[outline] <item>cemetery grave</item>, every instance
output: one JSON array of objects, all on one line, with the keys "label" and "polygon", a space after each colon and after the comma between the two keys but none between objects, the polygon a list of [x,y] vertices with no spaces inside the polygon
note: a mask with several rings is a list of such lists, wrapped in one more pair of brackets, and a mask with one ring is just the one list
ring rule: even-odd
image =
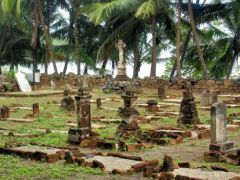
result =
[{"label": "cemetery grave", "polygon": [[[227,156],[227,160],[217,159],[208,162],[207,153],[212,157],[212,151],[208,151],[212,133],[210,110],[207,114],[200,106],[201,94],[187,89],[182,91],[183,95],[175,90],[168,90],[167,96],[170,100],[173,93],[175,99],[182,99],[191,104],[195,102],[195,106],[192,110],[192,115],[187,114],[182,116],[181,114],[186,112],[180,103],[164,106],[158,105],[166,101],[166,97],[158,98],[158,90],[143,89],[143,94],[135,94],[131,92],[131,88],[126,90],[121,96],[114,92],[107,94],[99,88],[94,88],[91,93],[83,83],[77,94],[74,92],[57,95],[36,97],[9,97],[2,99],[0,106],[10,108],[10,117],[28,120],[24,116],[32,114],[36,121],[29,122],[9,120],[0,121],[1,126],[0,135],[0,159],[10,158],[23,165],[22,169],[30,167],[25,163],[30,161],[37,168],[60,166],[62,168],[69,166],[73,167],[72,172],[76,177],[106,177],[111,179],[115,176],[122,178],[126,176],[130,178],[147,176],[148,177],[187,176],[191,173],[193,178],[197,171],[203,171],[197,168],[204,167],[209,170],[204,170],[201,177],[218,176],[218,174],[212,175],[210,169],[214,166],[224,168],[233,173],[221,175],[231,178],[239,175],[240,171],[238,146],[239,146],[240,127],[232,119],[237,119],[239,108],[235,107],[227,110],[227,116],[220,116],[225,119],[226,129],[224,133],[234,145],[232,143]],[[169,155],[173,160],[174,164],[189,162],[188,168],[177,166],[167,172],[162,170],[164,155]],[[62,107],[62,99],[68,97],[74,98],[75,109]],[[197,124],[187,119],[186,125],[178,125],[178,117],[189,117],[198,118]],[[31,177],[38,176],[43,177],[45,173],[37,172],[32,172]],[[222,102],[230,97],[219,96],[218,101]],[[50,178],[54,170],[50,168],[47,173]],[[139,102],[146,102],[146,106],[138,106]],[[59,176],[66,178],[70,175],[62,175],[59,171]],[[150,94],[157,98],[147,98]],[[14,177],[22,177],[21,172]],[[101,98],[101,103],[99,106],[99,98]],[[7,173],[2,176],[7,178]],[[81,171],[77,172],[80,167]]]}]

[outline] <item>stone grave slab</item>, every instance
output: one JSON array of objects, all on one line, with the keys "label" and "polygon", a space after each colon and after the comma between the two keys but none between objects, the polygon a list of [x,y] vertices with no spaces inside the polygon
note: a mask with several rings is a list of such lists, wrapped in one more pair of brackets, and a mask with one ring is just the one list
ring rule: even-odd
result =
[{"label": "stone grave slab", "polygon": [[35,137],[43,135],[43,134],[40,130],[41,133],[36,134],[26,133],[18,133],[13,131],[7,130],[0,130],[0,134],[6,136],[22,137]]},{"label": "stone grave slab", "polygon": [[94,157],[87,159],[84,160],[88,162],[93,162],[95,160],[103,164],[105,168],[104,170],[107,172],[111,172],[116,169],[117,170],[121,171],[125,171],[125,172],[130,169],[133,165],[136,165],[144,161],[139,161],[127,159],[117,157],[109,156],[94,156]]},{"label": "stone grave slab", "polygon": [[105,110],[116,111],[118,111],[118,109],[109,107],[101,107]]},{"label": "stone grave slab", "polygon": [[5,120],[15,122],[19,122],[22,123],[20,122],[25,123],[31,123],[37,120],[33,118],[8,118]]},{"label": "stone grave slab", "polygon": [[179,116],[179,112],[158,112],[155,114],[159,116],[170,117],[174,117]]},{"label": "stone grave slab", "polygon": [[[227,130],[231,130],[229,131],[234,130],[238,130],[240,127],[240,125],[228,124],[227,125]],[[210,130],[211,129],[211,125],[205,125],[199,124],[201,125],[195,125],[194,127],[198,129],[209,129]]]},{"label": "stone grave slab", "polygon": [[12,148],[10,148],[0,147],[0,154],[12,154],[20,156],[24,158],[26,158],[36,160],[40,160],[40,161],[44,160],[50,163],[60,160],[64,159],[65,155],[65,152],[66,154],[67,150],[57,149],[59,148],[53,148],[41,146],[36,146],[31,145],[27,146],[20,146]]},{"label": "stone grave slab", "polygon": [[18,72],[17,74],[16,72],[15,78],[16,76],[16,80],[20,90],[23,92],[31,92],[32,90],[30,85],[28,81],[23,73]]},{"label": "stone grave slab", "polygon": [[240,120],[232,120],[233,125],[237,125],[240,126]]},{"label": "stone grave slab", "polygon": [[[92,129],[104,129],[106,126],[105,125],[93,124],[92,125]],[[67,126],[72,127],[77,127],[78,126],[77,123],[68,123]]]},{"label": "stone grave slab", "polygon": [[164,99],[163,102],[169,103],[173,103],[180,104],[182,100],[178,99]]},{"label": "stone grave slab", "polygon": [[187,178],[182,178],[185,179],[191,179],[189,178],[207,180],[214,179],[228,180],[234,177],[240,177],[240,174],[232,172],[214,171],[205,170],[201,169],[181,168],[178,168],[180,169],[175,169],[173,172],[173,173],[176,178],[177,174],[179,176],[189,177]]}]

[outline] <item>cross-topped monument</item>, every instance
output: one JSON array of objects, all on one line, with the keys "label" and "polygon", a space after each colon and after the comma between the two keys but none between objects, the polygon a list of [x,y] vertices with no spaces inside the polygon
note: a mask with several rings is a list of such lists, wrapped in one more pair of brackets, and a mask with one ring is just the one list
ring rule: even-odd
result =
[{"label": "cross-topped monument", "polygon": [[125,81],[129,79],[127,75],[126,74],[125,60],[124,55],[124,49],[126,46],[126,45],[122,40],[118,40],[118,41],[115,45],[116,49],[117,47],[119,51],[119,59],[117,69],[118,70],[117,73],[116,80],[119,81]]}]

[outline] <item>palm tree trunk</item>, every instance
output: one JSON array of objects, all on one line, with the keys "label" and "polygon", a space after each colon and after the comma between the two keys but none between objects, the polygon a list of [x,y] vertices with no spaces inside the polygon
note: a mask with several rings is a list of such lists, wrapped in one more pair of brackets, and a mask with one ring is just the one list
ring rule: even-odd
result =
[{"label": "palm tree trunk", "polygon": [[47,26],[46,28],[45,18],[43,14],[41,2],[41,0],[37,0],[37,3],[38,11],[41,23],[45,38],[47,47],[47,49],[49,56],[52,61],[55,73],[58,74],[58,72],[56,62],[54,58],[53,57],[53,51],[52,44],[48,31]]},{"label": "palm tree trunk", "polygon": [[106,69],[106,67],[108,60],[106,59],[104,59],[102,64],[101,69],[102,71]]},{"label": "palm tree trunk", "polygon": [[[234,64],[234,62],[236,61],[232,60],[231,65],[229,69],[229,71],[227,75],[226,79],[229,79],[231,75]],[[236,54],[236,56],[237,56],[237,55]],[[235,58],[234,57],[234,59],[235,59]]]},{"label": "palm tree trunk", "polygon": [[181,76],[181,72],[180,57],[181,53],[180,50],[181,52],[180,48],[181,34],[181,0],[178,0],[178,5],[177,10],[178,16],[177,29],[177,33],[176,48],[176,65],[177,75],[176,75],[179,79]]},{"label": "palm tree trunk", "polygon": [[139,51],[138,42],[136,42],[136,46],[134,46],[133,51],[134,59],[133,74],[133,78],[138,78],[139,76],[139,70],[140,58]]},{"label": "palm tree trunk", "polygon": [[85,65],[84,72],[85,75],[88,74],[88,67],[89,66]]},{"label": "palm tree trunk", "polygon": [[49,53],[45,52],[45,61],[44,66],[45,74],[48,74],[48,54]]},{"label": "palm tree trunk", "polygon": [[157,52],[156,37],[156,29],[157,27],[156,16],[153,16],[152,19],[152,61],[151,68],[150,77],[156,77],[156,72],[157,56]]},{"label": "palm tree trunk", "polygon": [[[190,28],[187,33],[187,35],[184,41],[184,43],[181,48],[181,53],[180,64],[181,70],[182,68],[182,67],[185,56],[189,42],[191,34],[191,28]],[[176,62],[175,62],[172,68],[171,74],[170,75],[170,79],[173,79],[176,69]]]},{"label": "palm tree trunk", "polygon": [[69,62],[69,57],[67,57],[65,61],[63,72],[63,75],[66,75],[67,69]]},{"label": "palm tree trunk", "polygon": [[77,75],[81,75],[81,66],[80,61],[75,62],[77,63]]},{"label": "palm tree trunk", "polygon": [[74,18],[73,16],[74,22],[74,27],[73,25],[74,29],[73,28],[74,32],[74,36],[75,50],[75,56],[77,63],[77,74],[80,75],[81,75],[81,70],[80,55],[79,51],[80,49],[79,41],[78,32],[77,14],[77,0],[73,0],[71,1],[74,13],[73,14]]},{"label": "palm tree trunk", "polygon": [[194,39],[196,46],[197,51],[199,58],[203,71],[203,76],[205,79],[209,79],[209,73],[206,65],[205,62],[202,51],[200,46],[200,42],[198,34],[196,30],[196,27],[193,14],[192,4],[192,0],[188,0],[188,7],[190,19],[191,25],[192,30]]}]

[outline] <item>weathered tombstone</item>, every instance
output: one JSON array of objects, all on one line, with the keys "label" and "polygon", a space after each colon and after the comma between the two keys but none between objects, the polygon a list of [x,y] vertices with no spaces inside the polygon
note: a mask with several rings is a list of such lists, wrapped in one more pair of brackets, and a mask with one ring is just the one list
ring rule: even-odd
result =
[{"label": "weathered tombstone", "polygon": [[32,90],[30,85],[23,73],[18,72],[17,74],[16,72],[15,78],[16,76],[16,80],[20,90],[23,92],[31,92]]},{"label": "weathered tombstone", "polygon": [[118,112],[120,116],[120,117],[124,118],[128,118],[132,115],[139,115],[139,113],[135,108],[133,105],[134,101],[136,101],[138,97],[133,94],[132,92],[128,91],[124,93],[123,92],[122,96],[121,96],[124,102],[124,107],[119,108]]},{"label": "weathered tombstone", "polygon": [[35,115],[39,115],[40,112],[39,105],[38,103],[34,103],[33,106],[33,113],[34,117]]},{"label": "weathered tombstone", "polygon": [[64,89],[64,96],[65,96],[61,101],[61,108],[63,108],[69,111],[73,111],[75,110],[75,106],[73,98],[71,97],[69,93],[70,93],[70,89],[68,85],[66,85]]},{"label": "weathered tombstone", "polygon": [[5,106],[4,106],[0,109],[1,113],[1,118],[4,119],[11,117],[10,116],[10,111],[9,107]]},{"label": "weathered tombstone", "polygon": [[75,97],[76,102],[77,116],[77,121],[78,127],[76,128],[70,128],[68,134],[68,142],[77,143],[81,143],[82,141],[90,136],[91,128],[91,107],[90,100],[91,96],[89,93],[89,91],[87,83],[85,79],[81,79],[79,83],[80,85],[80,87],[78,91],[78,96]]},{"label": "weathered tombstone", "polygon": [[147,111],[152,112],[158,112],[159,108],[158,107],[158,102],[155,100],[148,100],[147,102],[148,106],[146,108]]},{"label": "weathered tombstone", "polygon": [[119,59],[117,67],[117,75],[115,79],[118,81],[125,81],[129,80],[129,79],[126,73],[125,61],[124,54],[124,49],[126,46],[126,45],[122,40],[118,40],[118,43],[115,44],[115,47],[117,47],[119,51]]},{"label": "weathered tombstone", "polygon": [[184,91],[183,92],[183,99],[181,103],[180,112],[180,114],[178,120],[178,125],[187,124],[199,124],[200,122],[199,118],[198,117],[198,113],[196,107],[195,101],[192,93],[192,89],[191,86],[186,86]]},{"label": "weathered tombstone", "polygon": [[98,98],[96,99],[97,109],[101,109],[102,103],[101,98]]},{"label": "weathered tombstone", "polygon": [[119,108],[118,112],[120,116],[123,120],[122,121],[118,127],[116,133],[118,137],[120,137],[125,138],[133,135],[134,136],[141,136],[141,130],[139,127],[136,119],[139,114],[139,113],[135,108],[133,105],[134,101],[136,101],[137,97],[138,96],[134,96],[133,92],[130,91],[130,89],[125,89],[127,90],[122,96],[124,102],[124,106],[123,108]]},{"label": "weathered tombstone", "polygon": [[211,107],[211,143],[209,147],[210,150],[213,151],[218,151],[223,152],[232,148],[233,148],[233,143],[227,141],[227,124],[226,111],[226,107],[224,103],[214,103]]},{"label": "weathered tombstone", "polygon": [[205,89],[204,89],[201,95],[201,101],[200,102],[201,106],[209,106],[209,102],[210,104],[209,99],[209,91]]},{"label": "weathered tombstone", "polygon": [[217,102],[217,95],[215,91],[211,90],[205,90],[207,89],[203,90],[202,94],[201,95],[201,100],[200,102],[201,106],[211,106],[213,103]]},{"label": "weathered tombstone", "polygon": [[161,98],[165,98],[166,97],[165,92],[165,86],[164,85],[160,85],[158,88],[158,97]]}]

